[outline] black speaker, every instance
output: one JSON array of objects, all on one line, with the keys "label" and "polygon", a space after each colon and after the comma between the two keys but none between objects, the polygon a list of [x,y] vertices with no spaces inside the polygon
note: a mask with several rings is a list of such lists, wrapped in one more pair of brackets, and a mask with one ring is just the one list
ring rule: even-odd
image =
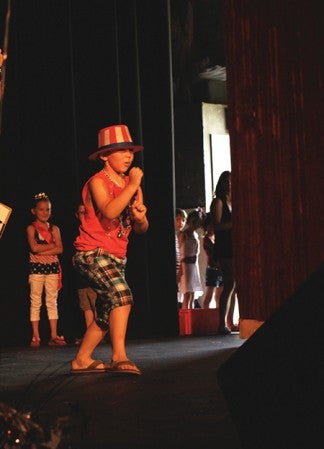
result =
[{"label": "black speaker", "polygon": [[285,301],[273,315],[221,365],[217,373],[217,379],[228,406],[229,411],[240,438],[242,449],[324,449],[324,340],[323,336],[324,320],[324,264],[322,264],[296,292],[292,297]]}]

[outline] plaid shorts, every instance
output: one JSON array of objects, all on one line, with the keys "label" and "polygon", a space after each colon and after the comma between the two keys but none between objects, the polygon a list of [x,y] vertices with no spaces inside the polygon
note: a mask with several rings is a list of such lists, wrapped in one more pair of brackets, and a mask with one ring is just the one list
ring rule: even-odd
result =
[{"label": "plaid shorts", "polygon": [[76,252],[74,257],[75,267],[81,274],[85,276],[89,283],[89,286],[93,288],[97,294],[96,305],[96,324],[104,331],[108,330],[109,326],[109,315],[111,310],[117,307],[133,304],[133,298],[132,293],[125,279],[125,274],[126,258],[120,259],[99,248],[95,250],[87,251],[80,251]]}]

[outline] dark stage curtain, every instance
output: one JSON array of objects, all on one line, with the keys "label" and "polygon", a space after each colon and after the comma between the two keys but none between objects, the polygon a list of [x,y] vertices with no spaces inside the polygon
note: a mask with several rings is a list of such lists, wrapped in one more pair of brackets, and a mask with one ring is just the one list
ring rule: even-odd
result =
[{"label": "dark stage curtain", "polygon": [[[74,283],[71,259],[76,228],[74,213],[84,181],[101,166],[88,161],[88,155],[96,149],[98,130],[111,124],[126,123],[136,144],[144,144],[144,153],[136,154],[134,163],[144,168],[143,188],[151,226],[147,235],[131,238],[127,268],[127,276],[134,293],[135,303],[129,323],[129,337],[178,334],[174,236],[174,185],[169,34],[167,2],[100,0],[69,1],[19,0],[11,2],[11,13],[1,140],[1,154],[0,202],[12,207],[13,211],[0,243],[1,253],[5,260],[1,267],[1,297],[3,313],[1,319],[1,344],[27,343],[30,337],[28,267],[28,250],[26,240],[26,226],[32,219],[30,211],[34,194],[46,191],[52,202],[52,222],[60,226],[64,248],[61,259],[63,271],[63,287],[59,297],[59,332],[71,339],[79,330],[80,313]],[[2,2],[0,8],[0,24],[4,24],[6,13],[6,2]],[[44,342],[48,332],[47,319],[42,320]]]}]

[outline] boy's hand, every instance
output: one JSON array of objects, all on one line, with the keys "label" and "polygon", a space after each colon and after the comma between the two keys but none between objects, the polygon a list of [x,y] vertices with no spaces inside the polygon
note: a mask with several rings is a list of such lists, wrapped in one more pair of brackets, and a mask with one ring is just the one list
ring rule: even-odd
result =
[{"label": "boy's hand", "polygon": [[140,186],[143,175],[143,171],[138,167],[132,167],[129,172],[129,184],[133,185],[137,188]]},{"label": "boy's hand", "polygon": [[145,217],[147,209],[145,205],[141,202],[137,200],[134,200],[133,204],[130,207],[130,215],[132,220],[137,222],[141,222]]}]

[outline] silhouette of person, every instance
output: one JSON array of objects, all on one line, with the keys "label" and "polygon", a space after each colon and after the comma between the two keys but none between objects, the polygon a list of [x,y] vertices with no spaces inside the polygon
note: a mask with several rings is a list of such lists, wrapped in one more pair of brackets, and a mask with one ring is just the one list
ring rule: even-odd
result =
[{"label": "silhouette of person", "polygon": [[223,171],[218,180],[210,207],[210,211],[213,225],[215,238],[214,249],[214,259],[219,261],[223,279],[223,290],[219,298],[220,318],[219,334],[230,334],[231,330],[227,325],[228,321],[233,323],[234,304],[235,298],[235,282],[233,264],[232,239],[232,207],[231,184],[231,171]]},{"label": "silhouette of person", "polygon": [[220,268],[219,261],[214,260],[214,231],[210,212],[208,212],[203,225],[204,233],[202,241],[204,250],[206,254],[207,259],[205,275],[205,294],[203,300],[203,308],[209,308],[212,300],[215,299],[216,307],[217,309],[219,306],[219,299],[223,288],[222,285],[222,274]]}]

